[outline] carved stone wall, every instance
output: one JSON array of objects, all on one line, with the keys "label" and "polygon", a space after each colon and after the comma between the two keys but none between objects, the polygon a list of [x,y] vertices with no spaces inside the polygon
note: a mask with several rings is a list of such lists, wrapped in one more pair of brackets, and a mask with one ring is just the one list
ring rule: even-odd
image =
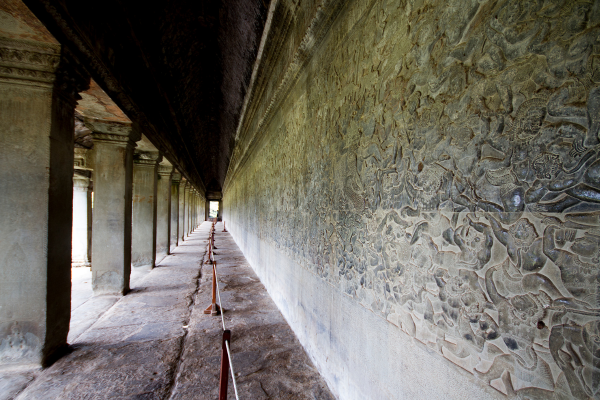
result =
[{"label": "carved stone wall", "polygon": [[[301,66],[296,78],[281,84],[289,86],[287,94],[267,108],[260,123],[242,122],[261,130],[244,132],[247,138],[259,134],[254,144],[233,153],[246,159],[229,170],[224,197],[224,217],[228,227],[257,270],[317,365],[324,371],[332,366],[319,353],[342,353],[353,346],[320,338],[323,332],[335,337],[329,322],[345,312],[328,303],[325,311],[310,309],[343,293],[344,302],[375,313],[377,327],[400,342],[431,353],[449,369],[460,367],[461,384],[494,388],[487,395],[514,398],[600,398],[600,29],[600,1],[436,1],[349,1],[329,26],[327,34]],[[368,382],[341,383],[344,369],[383,370],[387,367],[366,358],[357,360],[350,355],[333,366],[342,370],[324,373],[333,390],[343,398],[374,398],[375,389],[381,398],[399,398],[421,390],[396,382],[380,382],[407,393],[369,388]],[[300,291],[278,287],[289,273],[325,291],[313,299]],[[370,343],[350,318],[345,326],[353,339]],[[436,375],[423,378],[435,387]]]}]

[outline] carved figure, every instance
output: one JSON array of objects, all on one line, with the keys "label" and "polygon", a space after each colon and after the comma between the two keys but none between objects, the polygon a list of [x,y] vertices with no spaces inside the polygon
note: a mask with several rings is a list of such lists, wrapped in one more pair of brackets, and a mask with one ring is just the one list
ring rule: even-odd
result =
[{"label": "carved figure", "polygon": [[539,237],[534,226],[528,219],[524,218],[520,219],[508,229],[503,228],[500,222],[494,218],[491,214],[484,215],[489,221],[495,236],[507,249],[507,253],[511,260],[523,273],[534,272],[541,270],[546,263],[547,258],[543,252],[543,245],[542,238]]},{"label": "carved figure", "polygon": [[[543,241],[544,247],[544,254],[557,265],[560,271],[562,281],[573,297],[583,301],[595,308],[600,307],[600,302],[598,298],[600,281],[599,269],[595,265],[584,262],[575,254],[560,248],[561,227],[554,225],[549,225],[545,228]],[[566,232],[568,237],[567,241],[571,241],[573,236],[572,230]],[[545,222],[553,222],[555,221],[549,220]]]},{"label": "carved figure", "polygon": [[445,324],[457,332],[462,337],[476,346],[481,351],[486,340],[492,340],[499,337],[499,329],[496,323],[484,313],[485,309],[494,309],[493,305],[487,301],[484,293],[479,284],[479,277],[474,272],[466,270],[459,270],[458,276],[451,276],[447,270],[439,268],[435,271],[434,275],[436,283],[439,288],[439,298],[443,312],[442,316]]},{"label": "carved figure", "polygon": [[484,267],[489,261],[491,257],[491,250],[493,243],[493,239],[492,230],[489,225],[479,222],[474,222],[469,215],[465,219],[469,222],[457,228],[454,232],[454,243],[460,248],[461,252],[458,262],[463,268],[466,267],[473,270],[478,270]]},{"label": "carved figure", "polygon": [[589,322],[582,326],[575,324],[556,325],[552,329],[549,340],[551,353],[556,363],[565,374],[572,395],[577,398],[595,397],[599,394],[600,384],[600,321],[596,320]]}]

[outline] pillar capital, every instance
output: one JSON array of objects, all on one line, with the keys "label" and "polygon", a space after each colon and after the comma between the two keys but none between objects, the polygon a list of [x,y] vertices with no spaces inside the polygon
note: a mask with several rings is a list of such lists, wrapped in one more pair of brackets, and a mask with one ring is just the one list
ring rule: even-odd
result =
[{"label": "pillar capital", "polygon": [[81,170],[75,170],[73,178],[73,191],[88,191],[90,188],[91,175],[91,171]]},{"label": "pillar capital", "polygon": [[55,73],[60,63],[60,55],[61,51],[59,45],[44,43],[36,43],[13,40],[5,38],[0,38],[0,77],[4,80],[8,80],[14,83],[50,87],[56,78]]},{"label": "pillar capital", "polygon": [[91,131],[94,142],[101,142],[106,144],[125,145],[135,146],[135,143],[141,139],[141,132],[137,124],[130,122],[111,121],[107,120],[85,117],[84,122],[85,126]]},{"label": "pillar capital", "polygon": [[159,165],[158,170],[158,174],[161,176],[171,176],[173,172],[174,169],[173,166],[167,166]]},{"label": "pillar capital", "polygon": [[89,164],[88,155],[89,149],[83,148],[74,148],[74,168],[77,170],[82,170],[91,169],[89,168],[90,162]]},{"label": "pillar capital", "polygon": [[172,184],[177,185],[179,185],[182,180],[182,177],[180,173],[176,172],[175,171],[177,170],[173,169],[172,178]]},{"label": "pillar capital", "polygon": [[82,68],[68,49],[57,44],[14,40],[7,38],[0,38],[0,80],[16,84],[49,88],[53,87],[59,96],[73,107],[80,98],[79,93],[86,90],[89,86],[90,78],[86,71]]},{"label": "pillar capital", "polygon": [[162,154],[157,151],[141,151],[135,150],[133,161],[136,166],[143,166],[156,167],[162,160]]}]

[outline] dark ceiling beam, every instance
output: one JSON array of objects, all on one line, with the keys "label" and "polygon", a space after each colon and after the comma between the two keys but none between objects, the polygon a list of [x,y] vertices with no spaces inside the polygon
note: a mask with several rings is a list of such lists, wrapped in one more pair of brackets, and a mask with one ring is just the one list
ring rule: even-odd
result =
[{"label": "dark ceiling beam", "polygon": [[[113,16],[122,12],[118,3],[109,1],[95,3],[100,7],[92,8],[90,2],[73,1],[23,0],[27,6],[62,45],[68,47],[91,76],[124,112],[132,120],[138,123],[145,134],[152,142],[176,167],[185,177],[201,190],[205,190],[205,185],[193,162],[194,158],[190,153],[181,135],[181,129],[178,125],[178,119],[174,117],[175,112],[161,88],[151,68],[139,68],[139,74],[145,81],[152,100],[160,102],[160,110],[167,110],[166,116],[164,111],[159,114],[153,113],[151,119],[139,104],[139,96],[134,98],[135,91],[128,88],[122,76],[117,76],[119,64],[128,62],[132,59],[143,60],[143,64],[148,67],[147,60],[138,42],[138,48],[132,46],[122,49],[115,49],[115,37],[110,35],[109,18],[106,26],[98,26],[94,24],[98,19],[98,13],[110,12]],[[89,34],[102,28],[102,32],[93,36]],[[127,52],[127,57],[123,59],[123,52]],[[136,37],[132,34],[129,39]],[[130,26],[129,21],[124,22]]]},{"label": "dark ceiling beam", "polygon": [[67,46],[99,85],[130,118],[141,126],[143,132],[160,151],[193,183],[202,190],[221,192],[235,142],[235,134],[266,20],[269,0],[166,0],[143,3],[125,0],[23,0],[26,4],[63,46]]}]

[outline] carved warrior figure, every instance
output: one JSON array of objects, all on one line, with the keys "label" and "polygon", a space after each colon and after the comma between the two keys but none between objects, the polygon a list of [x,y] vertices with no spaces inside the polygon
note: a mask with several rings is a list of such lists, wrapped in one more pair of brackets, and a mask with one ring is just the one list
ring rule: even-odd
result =
[{"label": "carved warrior figure", "polygon": [[[549,224],[545,229],[544,234],[544,254],[559,268],[563,284],[573,297],[577,299],[585,302],[595,309],[600,307],[600,271],[595,265],[582,261],[578,255],[560,248],[560,239],[559,235],[561,228],[553,224]],[[546,222],[553,223],[556,220],[547,219]]]},{"label": "carved warrior figure", "polygon": [[439,268],[435,271],[434,275],[436,283],[440,290],[438,295],[442,311],[443,322],[450,330],[454,330],[458,335],[477,347],[481,352],[485,341],[496,339],[499,335],[499,329],[495,322],[483,312],[487,309],[493,309],[494,305],[487,301],[484,293],[479,284],[479,278],[473,271],[459,270],[458,276],[452,276],[447,270]]},{"label": "carved warrior figure", "polygon": [[508,229],[503,228],[501,223],[490,214],[484,215],[489,221],[495,236],[506,248],[509,257],[523,273],[534,272],[541,270],[546,263],[547,259],[543,252],[543,247],[542,238],[539,237],[533,224],[527,218],[521,218]]},{"label": "carved warrior figure", "polygon": [[[595,203],[600,203],[600,162],[597,150],[586,152],[576,167],[569,171],[564,171],[564,175],[558,180],[559,171],[563,173],[558,156],[548,155],[548,161],[542,169],[540,163],[534,166],[537,179],[528,190],[526,194],[527,202],[535,204],[533,208],[537,211],[556,212],[562,212],[570,207],[583,201]],[[554,200],[544,201],[545,194],[553,193]]]},{"label": "carved warrior figure", "polygon": [[478,270],[483,268],[489,261],[491,257],[491,249],[493,245],[493,238],[492,231],[489,225],[479,222],[474,222],[470,215],[465,218],[468,223],[457,228],[454,233],[454,243],[460,248],[461,252],[458,263],[462,268],[466,267],[473,270]]},{"label": "carved warrior figure", "polygon": [[572,395],[577,398],[598,397],[600,388],[600,321],[596,320],[587,323],[583,326],[572,324],[555,325],[552,329],[549,340],[551,353],[555,361],[565,375]]},{"label": "carved warrior figure", "polygon": [[518,294],[511,297],[502,296],[499,292],[494,277],[494,272],[497,272],[498,266],[489,269],[486,273],[485,280],[487,293],[494,304],[498,312],[500,334],[504,342],[513,355],[521,365],[525,367],[532,362],[531,353],[534,340],[542,334],[538,328],[538,322],[544,319],[546,315],[545,306],[552,302],[549,295],[543,291],[540,291],[536,294],[532,293]]}]

